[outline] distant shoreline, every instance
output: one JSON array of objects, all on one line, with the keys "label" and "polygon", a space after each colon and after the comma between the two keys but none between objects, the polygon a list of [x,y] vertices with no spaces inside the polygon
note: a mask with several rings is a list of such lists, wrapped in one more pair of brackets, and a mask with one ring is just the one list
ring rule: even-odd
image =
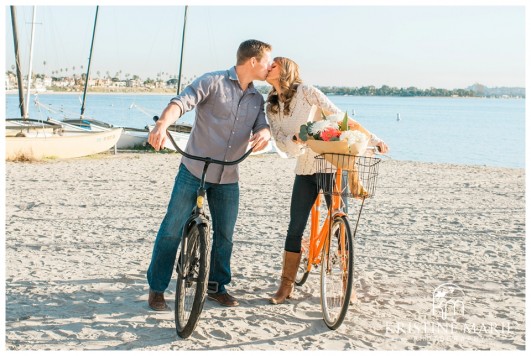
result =
[{"label": "distant shoreline", "polygon": [[[327,94],[327,96],[338,96],[381,97],[406,98],[443,98],[466,99],[501,99],[505,100],[512,99],[521,99],[525,100],[525,98],[519,97],[507,97],[503,98],[499,97],[490,97],[468,96],[398,96],[390,95],[386,96],[380,95],[351,95],[331,94]],[[162,91],[158,92],[132,91],[121,92],[93,91],[89,91],[88,94],[95,95],[143,95],[147,96],[160,95],[167,95],[172,97],[176,95],[176,92],[166,92]],[[60,91],[44,91],[42,92],[32,93],[33,95],[37,94],[50,95],[82,95],[82,92]],[[15,90],[5,90],[6,95],[17,95],[19,91]]]},{"label": "distant shoreline", "polygon": [[[175,96],[177,92],[148,92],[140,91],[122,92],[92,91],[88,91],[88,94],[95,95],[93,94],[100,95],[122,95],[126,94],[137,95],[162,95]],[[31,94],[46,95],[82,95],[84,92],[60,91],[42,91],[40,92],[34,92]],[[5,90],[6,95],[18,95],[18,90]]]}]

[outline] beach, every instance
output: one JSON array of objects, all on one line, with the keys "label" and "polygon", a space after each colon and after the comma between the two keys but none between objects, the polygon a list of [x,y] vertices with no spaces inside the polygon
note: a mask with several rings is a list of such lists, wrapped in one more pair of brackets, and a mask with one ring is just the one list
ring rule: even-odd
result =
[{"label": "beach", "polygon": [[[525,350],[525,169],[495,168],[482,166],[424,163],[386,159],[381,165],[376,196],[366,202],[356,237],[355,260],[357,303],[351,306],[342,326],[334,332],[328,329],[322,319],[319,295],[319,270],[315,269],[304,286],[296,288],[293,299],[282,305],[270,305],[267,300],[276,290],[281,272],[281,258],[289,217],[289,203],[294,175],[295,159],[280,159],[276,154],[251,156],[240,165],[240,211],[235,233],[231,284],[226,289],[240,301],[239,307],[227,308],[206,300],[199,325],[189,339],[183,340],[176,335],[174,321],[175,280],[165,294],[172,311],[154,312],[147,307],[148,286],[145,278],[155,237],[165,212],[180,158],[177,154],[130,152],[67,160],[24,163],[6,162],[6,239],[5,246],[6,350],[430,350]],[[458,292],[458,306],[444,315],[434,299],[449,288]]]}]

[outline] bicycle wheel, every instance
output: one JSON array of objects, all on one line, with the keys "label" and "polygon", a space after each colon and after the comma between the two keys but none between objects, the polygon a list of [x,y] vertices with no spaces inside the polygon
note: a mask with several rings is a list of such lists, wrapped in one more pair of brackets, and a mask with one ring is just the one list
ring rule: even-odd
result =
[{"label": "bicycle wheel", "polygon": [[299,265],[295,279],[295,284],[298,286],[302,286],[306,281],[309,275],[309,270],[308,268],[309,260],[310,236],[305,236],[302,241],[301,250],[301,257]]},{"label": "bicycle wheel", "polygon": [[178,273],[177,280],[175,304],[175,317],[177,334],[182,338],[187,338],[194,330],[196,326],[204,304],[210,260],[209,251],[209,246],[208,229],[202,225],[194,225],[190,230],[188,234],[188,242],[186,251],[181,250],[180,259],[187,261]]},{"label": "bicycle wheel", "polygon": [[349,304],[350,296],[352,291],[353,277],[354,249],[352,236],[349,223],[346,216],[337,216],[334,217],[330,235],[326,242],[322,252],[321,269],[321,303],[324,321],[329,328],[333,330],[337,329],[344,320]]}]

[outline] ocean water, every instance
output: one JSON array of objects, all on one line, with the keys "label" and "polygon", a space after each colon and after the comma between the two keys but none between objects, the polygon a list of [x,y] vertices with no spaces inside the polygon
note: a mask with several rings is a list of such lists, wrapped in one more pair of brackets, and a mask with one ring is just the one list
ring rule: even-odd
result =
[{"label": "ocean water", "polygon": [[[525,168],[525,99],[453,98],[425,97],[412,98],[392,97],[331,97],[332,101],[340,108],[351,113],[355,110],[355,118],[372,132],[385,140],[390,147],[392,158],[427,162],[450,163]],[[399,113],[400,121],[396,121]]]},{"label": "ocean water", "polygon": [[[385,141],[390,147],[389,156],[394,159],[428,162],[480,165],[521,168],[525,168],[525,99],[455,98],[421,97],[408,98],[398,97],[376,97],[330,96],[331,101]],[[150,95],[88,94],[86,101],[85,116],[110,123],[116,126],[137,127],[141,128],[152,123],[152,115],[159,115],[173,95]],[[58,119],[79,117],[81,104],[81,96],[77,94],[42,94],[37,97],[39,105],[35,105],[35,99],[33,95],[30,110],[30,118],[45,119],[50,116]],[[6,98],[6,117],[20,117],[18,106],[18,96],[9,94]],[[194,115],[191,111],[182,118],[183,122],[193,123]]]}]

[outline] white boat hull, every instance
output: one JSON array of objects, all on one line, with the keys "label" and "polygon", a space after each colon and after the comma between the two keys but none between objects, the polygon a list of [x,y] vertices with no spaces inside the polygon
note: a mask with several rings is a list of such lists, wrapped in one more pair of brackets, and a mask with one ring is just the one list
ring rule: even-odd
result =
[{"label": "white boat hull", "polygon": [[117,143],[117,149],[125,149],[132,148],[144,145],[147,141],[148,131],[142,132],[144,131],[131,131],[124,129]]},{"label": "white boat hull", "polygon": [[[116,145],[117,149],[127,149],[137,147],[143,145],[147,142],[148,132],[140,129],[133,129],[123,128],[122,133]],[[84,128],[79,126],[56,120],[49,118],[48,121],[59,125],[63,125],[67,129],[69,133],[76,132],[100,132],[112,130],[111,128],[104,127],[94,124],[90,124],[90,129]]]},{"label": "white boat hull", "polygon": [[15,160],[23,158],[39,160],[47,158],[63,159],[80,157],[100,153],[108,150],[117,144],[122,132],[122,128],[118,128],[108,131],[62,136],[57,135],[50,137],[6,137],[6,160]]}]

